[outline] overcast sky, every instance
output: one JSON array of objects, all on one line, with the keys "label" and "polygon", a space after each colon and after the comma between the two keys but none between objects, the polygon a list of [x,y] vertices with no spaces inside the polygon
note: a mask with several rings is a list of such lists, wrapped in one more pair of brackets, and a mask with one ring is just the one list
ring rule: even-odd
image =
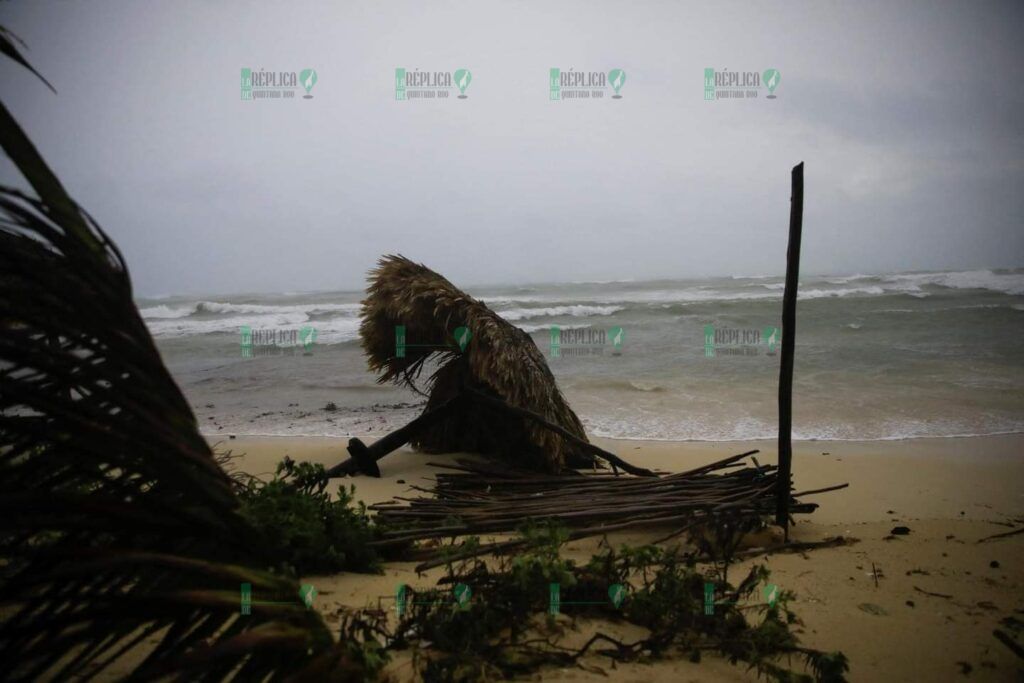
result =
[{"label": "overcast sky", "polygon": [[[378,255],[400,251],[462,284],[782,273],[784,269],[791,166],[806,162],[803,272],[813,274],[1024,266],[1024,47],[1024,2],[779,2],[437,1],[296,2],[13,0],[0,3],[0,22],[28,42],[30,61],[55,85],[57,96],[9,60],[0,63],[1,95],[77,200],[95,216],[125,252],[138,295],[359,288]],[[467,100],[395,101],[394,68],[472,71]],[[547,97],[550,68],[627,72],[622,99],[553,102]],[[317,70],[313,99],[241,101],[240,68],[284,71]],[[777,99],[704,101],[704,68],[746,71],[780,70]],[[0,181],[20,184],[8,161],[2,161]]]}]

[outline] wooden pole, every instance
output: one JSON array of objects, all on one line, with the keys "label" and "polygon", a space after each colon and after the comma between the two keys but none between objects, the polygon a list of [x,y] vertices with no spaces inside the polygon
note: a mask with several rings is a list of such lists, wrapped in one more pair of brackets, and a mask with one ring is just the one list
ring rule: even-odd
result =
[{"label": "wooden pole", "polygon": [[327,477],[337,477],[360,472],[378,478],[382,475],[376,462],[408,442],[420,432],[446,417],[462,399],[462,395],[455,395],[436,408],[425,412],[402,427],[390,433],[368,446],[357,438],[350,439],[348,448],[351,458],[327,470]]},{"label": "wooden pole", "polygon": [[803,175],[804,165],[802,161],[792,169],[791,179],[792,187],[786,276],[783,303],[780,375],[778,397],[779,427],[777,496],[776,505],[776,524],[785,528],[785,541],[788,541],[792,476],[792,449],[791,440],[792,418],[792,387],[794,363],[795,333],[795,324],[802,228],[803,200]]}]

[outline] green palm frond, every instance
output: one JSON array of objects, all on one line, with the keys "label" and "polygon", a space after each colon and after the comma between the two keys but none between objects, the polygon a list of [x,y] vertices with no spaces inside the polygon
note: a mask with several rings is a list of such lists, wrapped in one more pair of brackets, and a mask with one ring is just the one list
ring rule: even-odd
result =
[{"label": "green palm frond", "polygon": [[[134,680],[168,676],[192,680],[262,680],[307,675],[344,659],[320,617],[299,599],[297,582],[266,570],[277,564],[262,533],[239,516],[232,481],[222,470],[199,432],[190,407],[166,369],[135,306],[125,261],[106,234],[69,196],[7,109],[0,103],[0,144],[34,189],[36,198],[9,187],[0,187],[0,662],[0,680],[88,678],[112,672]],[[250,583],[254,604],[249,615],[240,614],[240,584]],[[258,604],[261,596],[273,596],[275,604]]]}]

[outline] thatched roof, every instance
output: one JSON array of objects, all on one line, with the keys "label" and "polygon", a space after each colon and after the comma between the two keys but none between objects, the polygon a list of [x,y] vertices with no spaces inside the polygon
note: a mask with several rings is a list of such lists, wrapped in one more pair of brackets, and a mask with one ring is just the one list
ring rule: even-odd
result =
[{"label": "thatched roof", "polygon": [[[559,390],[545,359],[531,337],[430,269],[399,255],[384,256],[371,273],[362,311],[360,333],[371,371],[380,372],[379,383],[392,381],[429,394],[426,410],[432,410],[456,394],[463,382],[480,391],[499,397],[510,405],[533,412],[586,441],[583,426]],[[561,436],[522,418],[502,415],[470,402],[416,437],[411,444],[427,452],[473,452],[497,454],[521,464],[557,472],[567,464],[578,466],[592,461],[592,457]],[[420,388],[416,382],[428,359],[434,357],[440,366]],[[455,329],[468,327],[471,337],[463,352],[454,338]],[[404,325],[406,346],[404,358],[396,354],[396,329]]]}]

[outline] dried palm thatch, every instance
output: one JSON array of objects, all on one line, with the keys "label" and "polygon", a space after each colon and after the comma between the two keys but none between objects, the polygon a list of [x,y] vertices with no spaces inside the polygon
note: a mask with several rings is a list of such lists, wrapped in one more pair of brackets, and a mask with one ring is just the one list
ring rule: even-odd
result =
[{"label": "dried palm thatch", "polygon": [[[586,442],[586,435],[580,420],[567,403],[541,353],[529,335],[500,317],[483,303],[465,293],[437,273],[400,255],[387,255],[370,274],[367,296],[363,303],[360,333],[370,370],[381,373],[378,383],[394,382],[429,396],[424,412],[437,408],[461,393],[463,386],[498,398],[514,407],[529,410]],[[461,451],[494,454],[532,468],[558,472],[566,465],[581,466],[593,464],[593,456],[563,436],[521,417],[498,413],[466,397],[457,408],[415,435],[411,444],[426,452]],[[431,358],[440,366],[429,377],[423,393],[416,381]],[[453,335],[458,328],[467,328],[471,334],[463,349]],[[396,347],[396,327],[405,327],[404,355]]]},{"label": "dried palm thatch", "polygon": [[[109,675],[112,666],[135,680],[171,676],[189,680],[264,680],[312,674],[313,668],[345,659],[318,613],[304,607],[297,582],[263,571],[275,562],[261,533],[241,518],[230,480],[199,433],[193,413],[167,371],[134,304],[127,268],[115,245],[70,197],[6,108],[0,102],[0,145],[35,191],[35,199],[9,187],[0,187],[0,656],[2,680],[64,680]],[[273,594],[282,604],[262,606],[241,618],[238,587],[250,582],[253,596]],[[6,31],[0,30],[0,53],[18,54]]]},{"label": "dried palm thatch", "polygon": [[[727,518],[754,523],[772,513],[780,480],[776,466],[758,464],[755,449],[686,471],[657,477],[621,477],[600,473],[545,475],[462,459],[454,463],[427,463],[451,472],[438,473],[433,488],[409,487],[422,495],[412,498],[404,496],[370,506],[386,530],[370,545],[384,547],[431,539],[513,532],[522,527],[524,519],[553,521],[567,529],[570,541],[634,527],[653,528],[670,524],[676,530],[656,543],[674,539],[687,532]],[[522,538],[493,542],[467,544],[454,555],[459,559],[495,552],[506,552],[523,544]],[[415,568],[419,572],[453,561],[452,546],[426,545],[413,552],[426,561]],[[812,513],[818,506],[796,498],[844,488],[847,484],[791,494],[791,512]]]}]

